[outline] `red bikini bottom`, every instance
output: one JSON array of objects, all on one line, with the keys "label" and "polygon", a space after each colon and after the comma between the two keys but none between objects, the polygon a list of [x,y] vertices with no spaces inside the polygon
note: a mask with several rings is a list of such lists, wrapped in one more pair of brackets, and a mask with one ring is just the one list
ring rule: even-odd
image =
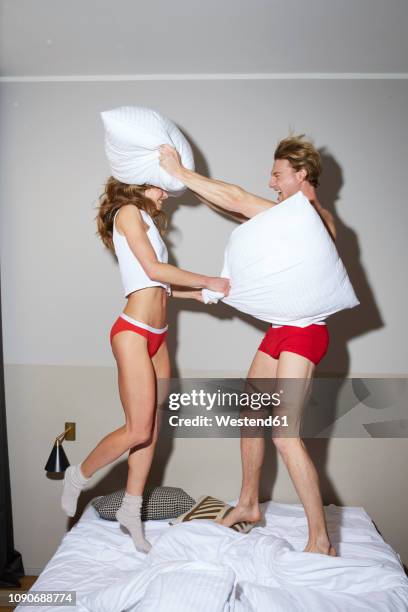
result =
[{"label": "red bikini bottom", "polygon": [[156,354],[162,344],[165,340],[167,335],[168,326],[161,329],[154,328],[144,323],[131,318],[123,313],[121,313],[113,325],[110,332],[110,343],[112,344],[113,337],[118,333],[122,331],[132,331],[141,335],[147,339],[147,345],[149,356],[152,357]]}]

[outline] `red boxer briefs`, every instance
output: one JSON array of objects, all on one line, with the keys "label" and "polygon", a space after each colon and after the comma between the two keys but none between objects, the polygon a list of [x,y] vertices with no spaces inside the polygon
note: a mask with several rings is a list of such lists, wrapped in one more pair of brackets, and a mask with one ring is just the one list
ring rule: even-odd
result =
[{"label": "red boxer briefs", "polygon": [[271,326],[266,333],[258,349],[276,359],[278,359],[281,352],[286,351],[292,352],[303,356],[317,365],[327,352],[329,343],[329,336],[326,324],[313,324],[306,327],[298,327],[286,325],[279,327],[275,327]]}]

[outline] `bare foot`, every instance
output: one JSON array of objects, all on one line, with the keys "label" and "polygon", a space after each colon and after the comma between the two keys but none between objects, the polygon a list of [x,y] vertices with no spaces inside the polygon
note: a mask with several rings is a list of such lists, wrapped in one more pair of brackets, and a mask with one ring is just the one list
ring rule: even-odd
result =
[{"label": "bare foot", "polygon": [[217,519],[216,522],[224,526],[229,527],[237,523],[244,521],[252,523],[255,523],[261,520],[262,516],[258,505],[243,505],[238,503],[223,519]]},{"label": "bare foot", "polygon": [[337,555],[336,549],[328,542],[327,543],[319,544],[313,544],[315,545],[309,544],[307,545],[303,552],[305,552],[323,554],[330,556],[336,557]]}]

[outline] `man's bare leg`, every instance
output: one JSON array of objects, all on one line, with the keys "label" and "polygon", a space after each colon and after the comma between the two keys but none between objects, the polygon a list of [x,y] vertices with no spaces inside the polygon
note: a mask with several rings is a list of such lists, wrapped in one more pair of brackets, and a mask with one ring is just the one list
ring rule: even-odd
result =
[{"label": "man's bare leg", "polygon": [[[330,542],[327,529],[322,498],[320,491],[318,474],[303,442],[299,437],[274,437],[273,440],[287,468],[293,483],[305,510],[308,524],[309,536],[304,552],[318,553],[336,556],[336,551]],[[306,397],[309,393],[315,366],[312,362],[301,356],[294,353],[284,351],[280,354],[277,375],[277,379],[287,379],[294,378],[299,379],[292,385],[285,383],[288,390],[293,395],[286,405],[290,416],[300,423]]]},{"label": "man's bare leg", "polygon": [[[241,441],[242,483],[240,497],[238,502],[234,509],[222,520],[217,522],[223,525],[229,527],[238,522],[244,521],[253,522],[259,521],[262,517],[259,506],[259,492],[261,471],[264,459],[265,447],[265,441],[263,437],[253,437],[242,435]],[[276,374],[279,361],[260,351],[257,351],[248,374],[248,379],[254,379],[267,378],[273,380]]]},{"label": "man's bare leg", "polygon": [[[336,556],[336,550],[330,543],[327,531],[323,505],[319,485],[318,475],[304,444],[299,437],[275,437],[273,440],[285,463],[300,499],[305,509],[309,530],[309,538],[304,552],[315,552]],[[240,521],[258,521],[261,517],[259,506],[259,491],[260,477],[264,456],[264,438],[241,437],[241,443],[243,478],[241,493],[237,506],[220,523],[228,527]],[[297,400],[297,415],[293,415],[299,427],[306,397],[309,392],[315,365],[308,360],[294,353],[282,352],[278,361],[258,350],[247,378],[292,378],[305,379],[301,395]],[[293,387],[299,388],[296,382]]]}]

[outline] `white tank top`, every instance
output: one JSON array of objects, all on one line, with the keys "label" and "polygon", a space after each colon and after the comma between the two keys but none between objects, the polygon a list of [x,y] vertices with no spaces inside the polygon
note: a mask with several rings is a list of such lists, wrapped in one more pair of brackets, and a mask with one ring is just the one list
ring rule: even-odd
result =
[{"label": "white tank top", "polygon": [[[139,261],[133,253],[128,244],[126,237],[122,235],[116,230],[115,223],[116,216],[120,209],[115,214],[113,224],[113,241],[115,252],[117,257],[124,290],[125,297],[135,291],[149,287],[159,286],[165,288],[170,295],[171,291],[169,284],[153,280],[147,275]],[[139,209],[143,219],[148,226],[147,235],[160,263],[168,263],[168,251],[159,231],[150,215],[143,210]]]}]

